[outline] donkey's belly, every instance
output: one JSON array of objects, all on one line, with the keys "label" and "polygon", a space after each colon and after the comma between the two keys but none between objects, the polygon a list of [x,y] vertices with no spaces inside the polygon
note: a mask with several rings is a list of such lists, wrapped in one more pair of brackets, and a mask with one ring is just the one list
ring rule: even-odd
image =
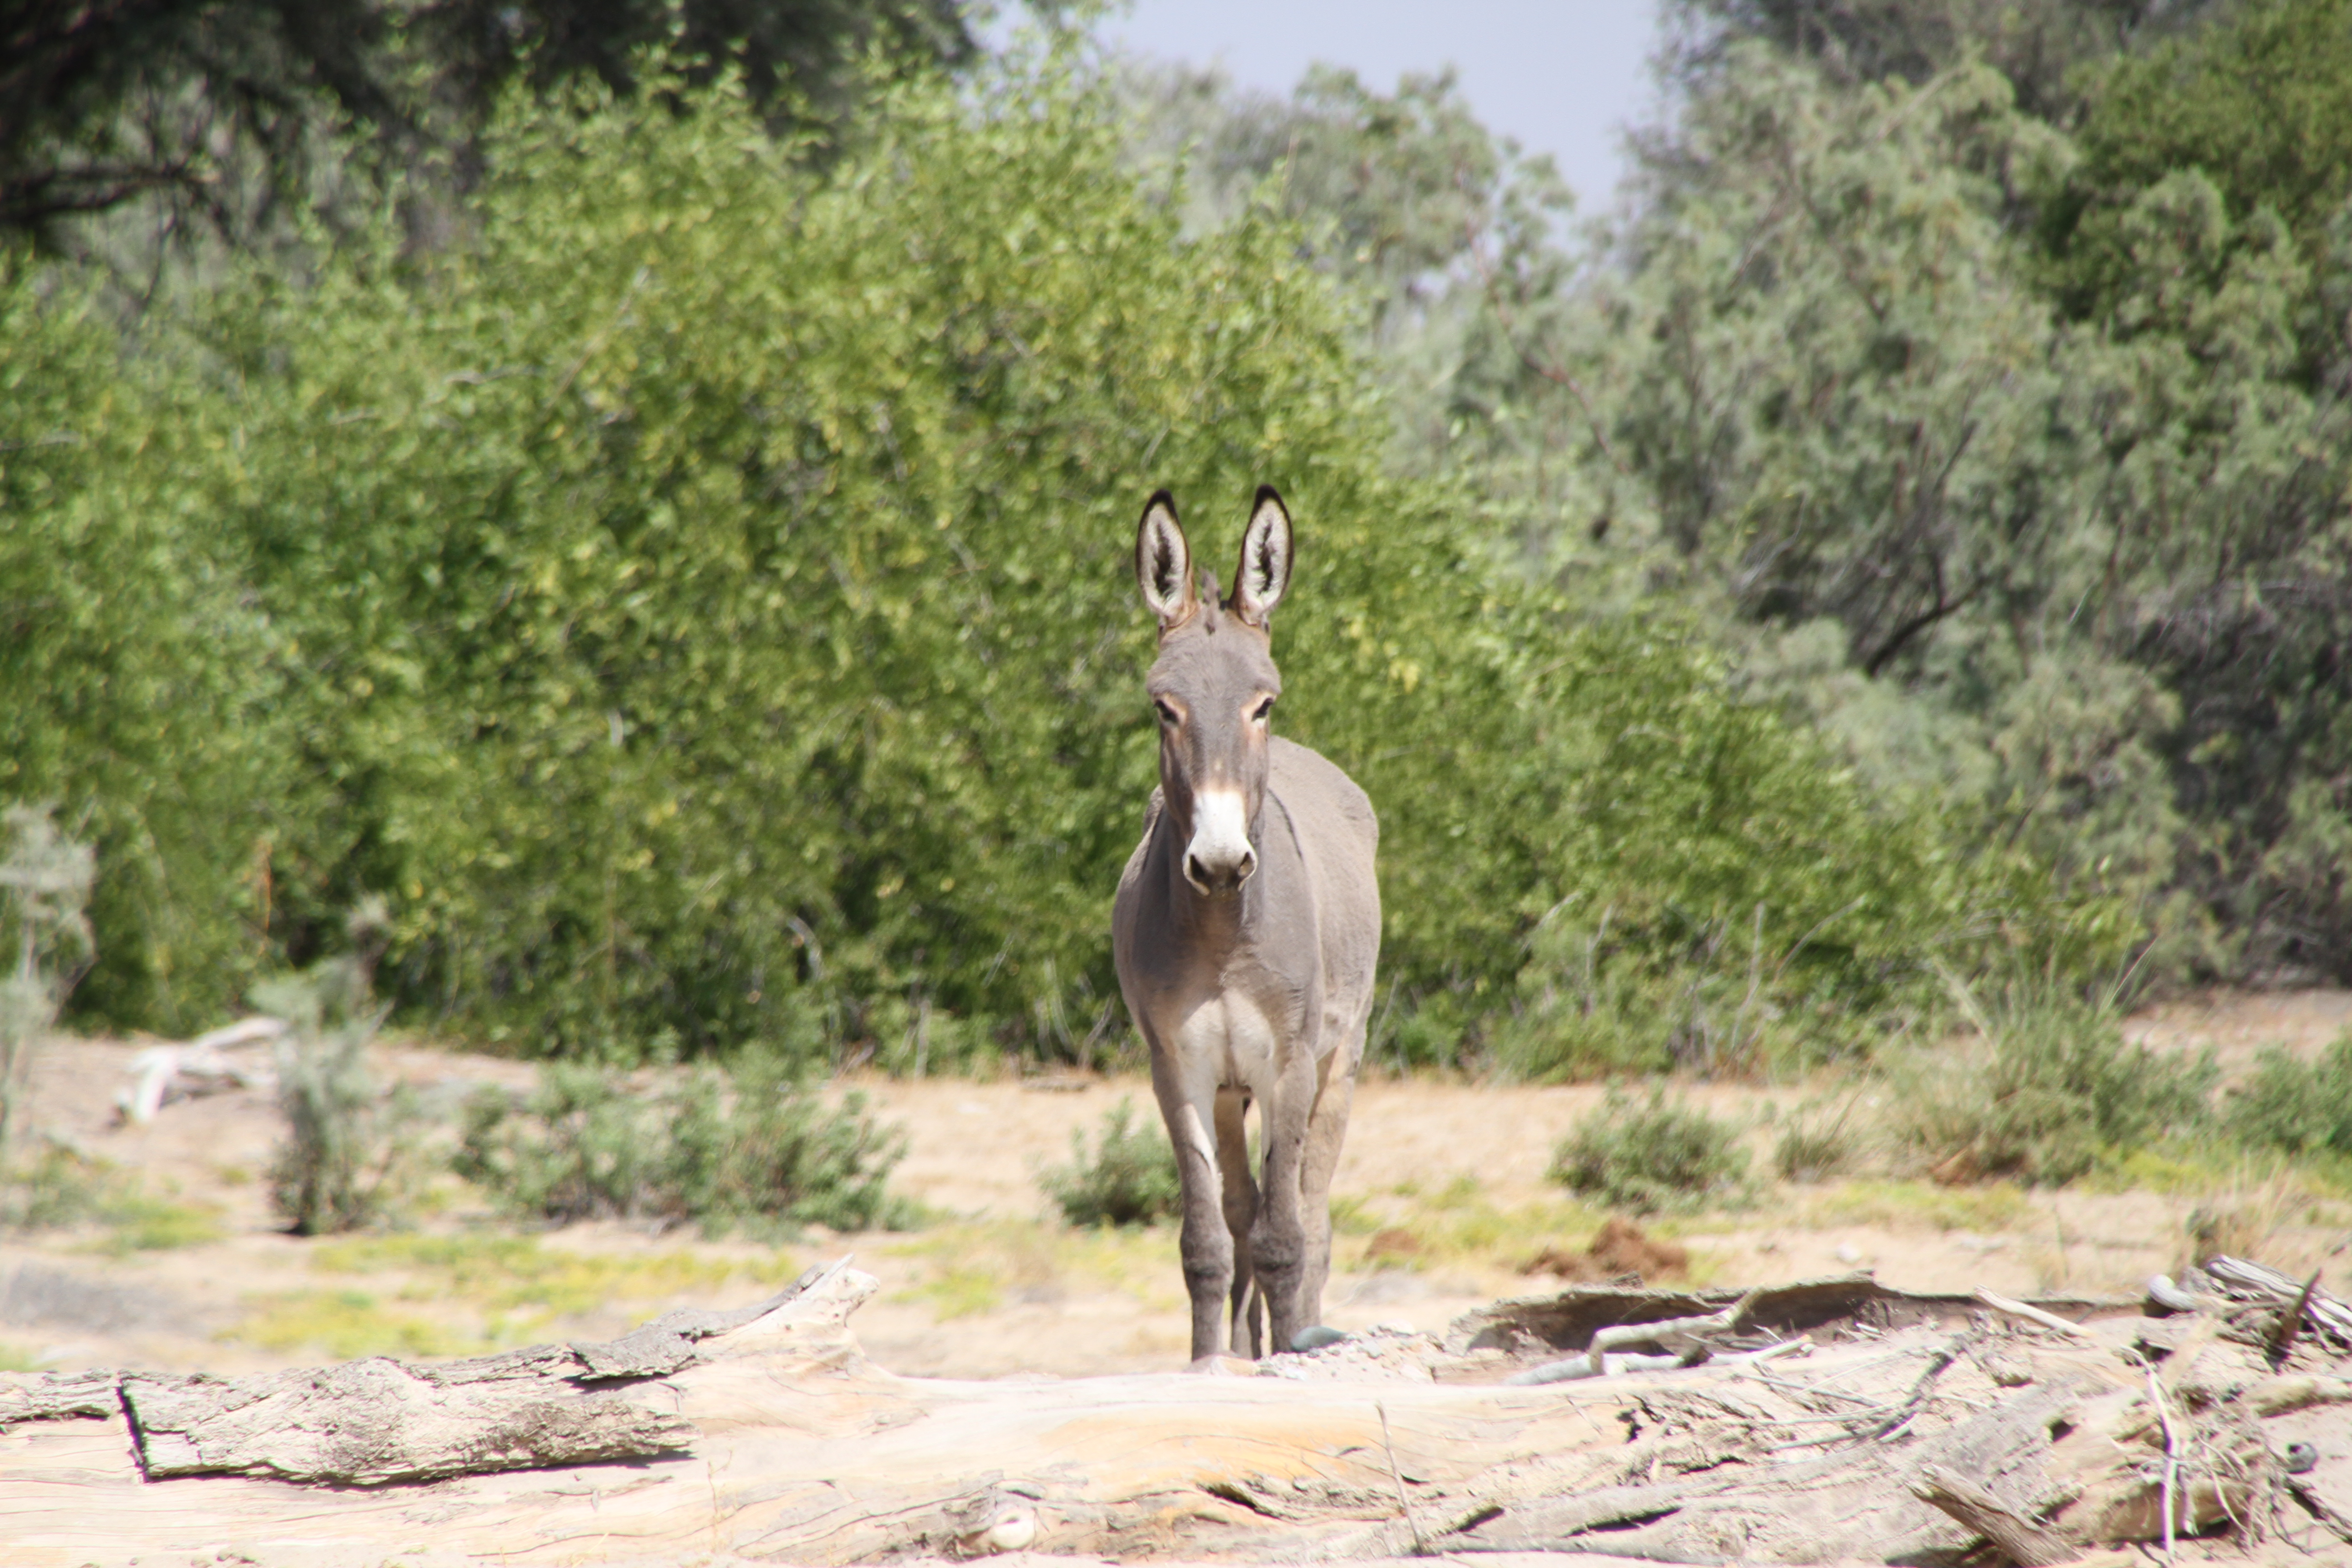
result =
[{"label": "donkey's belly", "polygon": [[1281,1039],[1277,1026],[1253,997],[1238,990],[1219,990],[1197,999],[1167,1033],[1187,1084],[1196,1091],[1227,1088],[1244,1089],[1260,1097],[1268,1095],[1278,1074]]}]

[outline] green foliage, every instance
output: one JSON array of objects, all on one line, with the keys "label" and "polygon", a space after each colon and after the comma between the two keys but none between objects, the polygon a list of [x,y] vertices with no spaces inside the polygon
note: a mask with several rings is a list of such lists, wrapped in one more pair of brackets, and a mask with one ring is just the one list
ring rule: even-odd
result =
[{"label": "green foliage", "polygon": [[2244,1143],[2298,1155],[2324,1152],[2352,1156],[2352,1035],[2341,1036],[2315,1060],[2305,1062],[2279,1046],[2265,1049],[2245,1081],[2233,1087],[2223,1099],[2222,1120],[2228,1130]]},{"label": "green foliage", "polygon": [[[1860,770],[1863,799],[1931,802],[1952,843],[2024,854],[2056,875],[2019,904],[2112,952],[2143,919],[2158,939],[2145,977],[2352,973],[2352,909],[2332,868],[2347,836],[2338,651],[2347,630],[2341,499],[2351,472],[2344,400],[2314,383],[2309,323],[2342,321],[2344,239],[2306,242],[2263,211],[2238,214],[2206,174],[2181,168],[2117,198],[2115,306],[2096,321],[2063,321],[2020,223],[2078,156],[2059,130],[2020,111],[2001,74],[1969,62],[1920,76],[1851,82],[1751,43],[1730,47],[1660,132],[1620,225],[1578,252],[1501,212],[1489,265],[1433,310],[1429,332],[1389,358],[1399,381],[1444,388],[1452,417],[1406,425],[1407,454],[1474,489],[1496,551],[1598,615],[1626,615],[1666,585],[1753,695],[1785,702]],[[1633,1029],[1610,1027],[1606,995],[1578,997],[1609,1056],[1642,1060],[1659,1002],[1626,987]],[[1688,1010],[1724,1018],[1749,995],[1736,968],[1692,990]],[[1715,914],[1722,951],[1754,950],[1751,905]]]},{"label": "green foliage", "polygon": [[401,197],[419,241],[441,242],[483,121],[508,82],[545,86],[579,74],[625,89],[651,55],[676,54],[698,80],[738,71],[767,116],[781,123],[835,124],[860,100],[877,59],[957,60],[973,47],[959,7],[947,0],[539,0],[528,6],[488,7],[471,0],[423,14],[394,0],[314,0],[297,14],[270,6],[165,0],[94,28],[78,13],[26,13],[12,34],[0,87],[12,110],[0,125],[0,229],[31,230],[57,248],[95,253],[141,278],[139,291],[152,295],[173,260],[199,274],[215,247],[283,243],[323,225],[357,223],[390,190]]},{"label": "green foliage", "polygon": [[81,1016],[180,1034],[218,1016],[270,954],[268,894],[272,841],[295,836],[310,789],[300,770],[283,765],[291,741],[279,707],[282,647],[239,585],[235,552],[186,481],[210,464],[236,462],[229,435],[181,416],[120,361],[123,347],[95,313],[88,281],[41,269],[22,251],[0,246],[0,799],[50,802],[106,868],[89,904],[98,953],[74,1004]]},{"label": "green foliage", "polygon": [[18,1161],[0,1170],[0,1226],[24,1229],[56,1228],[79,1224],[101,1216],[116,1189],[115,1176],[103,1163],[60,1145],[48,1144],[30,1159]]},{"label": "green foliage", "polygon": [[1915,1050],[1890,1065],[1892,1131],[1896,1142],[1947,1182],[2001,1176],[2034,1185],[2063,1185],[2090,1173],[2104,1158],[2168,1137],[2190,1135],[2211,1122],[2219,1069],[2210,1054],[2195,1058],[2126,1044],[2112,998],[2086,1001],[2072,988],[2029,975],[2013,979],[1987,1001],[1962,986],[1960,1005],[1979,1035],[1973,1046]]},{"label": "green foliage", "polygon": [[1732,46],[1744,39],[1768,40],[1778,51],[1808,59],[1844,86],[1895,76],[1916,83],[1974,56],[2002,72],[2025,107],[2042,118],[2059,121],[2080,100],[2082,69],[2224,7],[2229,0],[2169,0],[2164,4],[2107,0],[2039,0],[2028,6],[2003,0],[1674,0],[1671,10],[1679,14],[1669,33],[1669,68],[1686,83],[1702,86],[1735,55]]},{"label": "green foliage", "polygon": [[1748,1173],[1748,1157],[1734,1128],[1678,1099],[1670,1101],[1663,1086],[1654,1088],[1646,1104],[1612,1086],[1602,1107],[1588,1114],[1556,1149],[1549,1177],[1591,1201],[1639,1214],[1694,1206],[1733,1191]]},{"label": "green foliage", "polygon": [[887,1175],[906,1151],[904,1131],[877,1124],[854,1092],[835,1108],[767,1062],[750,1062],[730,1078],[707,1068],[650,1092],[618,1072],[583,1065],[549,1065],[520,1106],[502,1091],[486,1089],[469,1103],[455,1169],[515,1213],[562,1223],[605,1215],[695,1221],[714,1231],[744,1222],[819,1223],[842,1231],[905,1226],[914,1220],[910,1207],[887,1192]]},{"label": "green foliage", "polygon": [[[2344,0],[2251,0],[2210,25],[2116,60],[2096,77],[2075,137],[2080,160],[2047,203],[2040,237],[2055,261],[2055,288],[2072,312],[2087,319],[2106,316],[2132,289],[2136,271],[2131,214],[2141,195],[2193,169],[2217,191],[2232,223],[2242,226],[2266,213],[2311,255],[2352,194],[2344,172],[2352,165],[2352,5]],[[2255,244],[2263,243],[2258,225],[2245,229]]]},{"label": "green foliage", "polygon": [[[26,433],[24,603],[85,606],[5,647],[41,700],[20,716],[29,783],[89,813],[110,873],[85,1016],[152,1026],[334,946],[337,912],[373,891],[399,908],[376,982],[406,1016],[534,1054],[626,1062],[740,1050],[802,1068],[869,1054],[894,1070],[1093,1053],[1118,1017],[1103,914],[1153,773],[1139,678],[1150,641],[1128,567],[1135,511],[1149,482],[1178,492],[1204,559],[1221,563],[1253,482],[1282,484],[1307,546],[1276,634],[1289,731],[1352,771],[1383,817],[1385,1053],[1547,1076],[1680,1063],[1724,1069],[1866,1049],[1894,1016],[1937,1005],[1931,960],[1969,968],[2019,945],[2097,964],[2131,939],[2140,866],[2054,880],[2000,817],[1927,809],[1822,747],[1726,648],[1703,592],[1678,608],[1634,594],[1670,512],[1704,554],[1774,528],[1814,616],[1837,581],[1878,584],[1870,616],[1913,614],[1923,580],[1870,532],[1909,483],[1832,435],[1911,418],[1933,460],[2018,444],[2001,384],[2032,341],[1978,245],[1982,177],[1872,163],[1871,147],[2021,146],[1975,77],[1832,126],[1822,191],[1870,217],[1913,371],[1857,310],[1829,247],[1777,250],[1801,318],[1750,300],[1708,324],[1699,273],[1643,282],[1628,342],[1803,354],[1776,385],[1788,436],[1724,380],[1705,425],[1675,427],[1668,364],[1617,365],[1597,383],[1624,413],[1615,458],[1496,446],[1478,480],[1391,462],[1398,428],[1431,408],[1388,398],[1361,344],[1369,324],[1400,353],[1408,321],[1466,334],[1458,416],[1510,433],[1525,363],[1415,275],[1478,271],[1445,234],[1500,224],[1509,268],[1532,267],[1553,185],[1491,149],[1442,81],[1387,99],[1333,77],[1293,107],[1319,169],[1294,213],[1233,195],[1271,142],[1241,145],[1205,229],[1135,174],[1110,84],[1045,55],[1000,61],[968,81],[877,81],[862,136],[823,161],[772,138],[740,83],[509,100],[486,133],[465,248],[419,257],[384,224],[291,279],[248,266],[199,300],[144,318],[131,376],[73,297],[11,272]],[[1709,464],[1653,510],[1622,487],[1628,552],[1573,594],[1497,566],[1496,540],[1617,485],[1593,478],[1624,456]],[[2001,483],[1969,455],[1953,481],[1971,519],[2004,516]],[[97,398],[124,408],[83,445],[37,443]],[[1692,203],[1694,253],[1713,267],[1738,238]],[[1710,132],[1734,152],[1758,107],[1727,104]],[[2163,707],[2127,680],[2094,689],[2135,713]],[[1765,142],[1814,158],[1801,114]],[[1929,341],[1951,315],[1998,350]]]},{"label": "green foliage", "polygon": [[1125,1098],[1106,1114],[1090,1153],[1082,1130],[1072,1132],[1072,1157],[1069,1164],[1040,1170],[1036,1180],[1070,1226],[1145,1226],[1180,1214],[1180,1189],[1174,1152],[1156,1120],[1147,1117],[1142,1127],[1130,1126],[1134,1111],[1132,1100]]}]

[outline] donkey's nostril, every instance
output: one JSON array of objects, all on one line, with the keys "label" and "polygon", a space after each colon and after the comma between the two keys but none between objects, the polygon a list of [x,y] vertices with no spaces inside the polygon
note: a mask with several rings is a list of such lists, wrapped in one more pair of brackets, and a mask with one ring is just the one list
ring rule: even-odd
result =
[{"label": "donkey's nostril", "polygon": [[1246,880],[1253,875],[1255,868],[1256,859],[1254,851],[1245,849],[1234,870],[1234,880],[1235,885]]},{"label": "donkey's nostril", "polygon": [[1186,879],[1205,890],[1213,885],[1212,877],[1196,855],[1188,854],[1185,860]]}]

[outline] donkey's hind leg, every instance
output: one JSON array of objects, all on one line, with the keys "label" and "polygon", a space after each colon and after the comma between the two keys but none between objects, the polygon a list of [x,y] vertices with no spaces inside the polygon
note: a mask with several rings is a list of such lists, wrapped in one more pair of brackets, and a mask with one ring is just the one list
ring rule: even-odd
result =
[{"label": "donkey's hind leg", "polygon": [[[1215,1134],[1222,1179],[1223,1216],[1234,1242],[1234,1272],[1230,1294],[1229,1342],[1234,1352],[1255,1358],[1265,1353],[1263,1340],[1263,1303],[1256,1289],[1247,1241],[1255,1218],[1258,1193],[1248,1162],[1245,1121],[1251,1100],[1245,1090],[1221,1088],[1216,1097]],[[1248,1348],[1244,1352],[1245,1324]]]},{"label": "donkey's hind leg", "polygon": [[[1301,1329],[1321,1323],[1321,1299],[1329,1276],[1331,1249],[1329,1192],[1346,1131],[1355,1085],[1358,1051],[1342,1048],[1320,1064],[1323,1077],[1310,1118],[1307,1145],[1301,1165],[1301,1210],[1306,1237],[1305,1262],[1299,1305]],[[1238,1268],[1246,1248],[1236,1247]],[[1295,1348],[1285,1344],[1276,1351]]]}]

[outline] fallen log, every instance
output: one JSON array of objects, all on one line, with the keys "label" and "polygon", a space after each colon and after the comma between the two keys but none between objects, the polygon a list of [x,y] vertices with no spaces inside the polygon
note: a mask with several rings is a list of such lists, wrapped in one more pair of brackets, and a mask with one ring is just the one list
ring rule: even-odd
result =
[{"label": "fallen log", "polygon": [[[419,1366],[383,1359],[235,1380],[110,1373],[0,1379],[0,1532],[8,1563],[68,1568],[196,1552],[260,1563],[604,1563],[749,1559],[827,1563],[1033,1550],[1130,1557],[1234,1554],[1298,1561],[1542,1551],[1667,1562],[1958,1561],[1974,1550],[2039,1561],[2057,1547],[2179,1533],[2179,1551],[2236,1550],[2262,1495],[2332,1531],[2347,1511],[2336,1456],[2352,1452],[2345,1366],[2273,1376],[2259,1347],[2176,1332],[2178,1384],[2159,1389],[2135,1323],[2097,1321],[2059,1342],[1964,1300],[1906,1298],[1865,1281],[1818,1282],[1740,1295],[1585,1289],[1457,1323],[1457,1343],[1503,1325],[1581,1323],[1585,1344],[1611,1326],[1708,1350],[1732,1328],[1780,1341],[1780,1352],[1536,1387],[1501,1381],[1561,1343],[1538,1340],[1519,1358],[1375,1334],[1230,1374],[960,1382],[898,1377],[867,1363],[847,1324],[876,1282],[842,1264],[737,1311],[674,1313],[621,1340]],[[2266,1493],[2270,1421],[2325,1458]]]}]

